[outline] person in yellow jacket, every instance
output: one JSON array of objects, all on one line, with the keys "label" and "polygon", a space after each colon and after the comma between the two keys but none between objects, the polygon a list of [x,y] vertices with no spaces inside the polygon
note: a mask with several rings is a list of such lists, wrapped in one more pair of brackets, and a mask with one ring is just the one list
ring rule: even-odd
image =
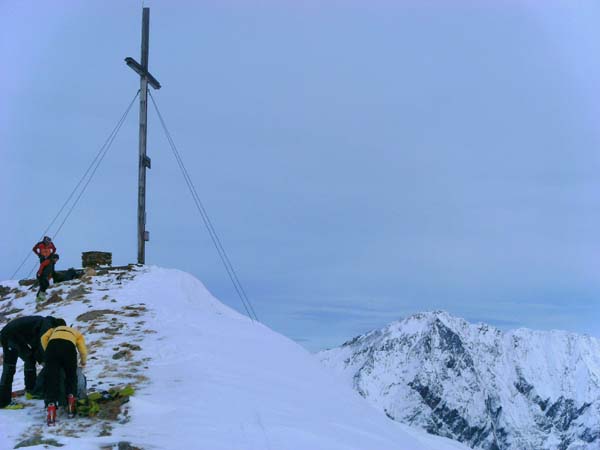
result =
[{"label": "person in yellow jacket", "polygon": [[74,407],[75,397],[77,385],[77,354],[76,349],[79,351],[81,367],[86,367],[87,351],[83,335],[76,329],[66,326],[64,319],[57,319],[57,326],[48,330],[41,338],[42,347],[45,351],[45,368],[46,372],[45,395],[46,406],[56,406],[60,400],[64,401],[66,399],[59,399],[60,393],[60,369],[62,368],[65,372],[65,381],[68,400],[67,404]]}]

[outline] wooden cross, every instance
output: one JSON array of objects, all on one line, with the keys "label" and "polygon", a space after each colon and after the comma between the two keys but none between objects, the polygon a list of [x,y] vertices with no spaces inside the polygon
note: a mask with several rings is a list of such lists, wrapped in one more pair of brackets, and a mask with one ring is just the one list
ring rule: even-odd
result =
[{"label": "wooden cross", "polygon": [[150,9],[146,7],[143,8],[142,29],[141,56],[141,64],[137,63],[133,58],[129,57],[125,59],[126,64],[140,75],[140,104],[139,127],[139,166],[138,189],[138,257],[137,259],[139,264],[145,264],[145,242],[149,240],[149,232],[145,230],[146,220],[146,168],[151,169],[151,160],[146,154],[147,130],[147,106],[148,84],[157,90],[161,88],[160,83],[148,72],[149,34],[149,25]]}]

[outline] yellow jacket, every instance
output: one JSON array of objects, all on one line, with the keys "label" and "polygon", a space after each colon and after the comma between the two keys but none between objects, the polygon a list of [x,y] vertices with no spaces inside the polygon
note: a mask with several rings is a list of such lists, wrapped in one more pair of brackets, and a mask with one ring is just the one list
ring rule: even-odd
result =
[{"label": "yellow jacket", "polygon": [[79,351],[81,361],[81,365],[85,365],[87,357],[87,350],[84,337],[79,331],[73,328],[65,326],[60,326],[58,327],[49,329],[41,338],[41,343],[44,350],[45,351],[49,342],[54,339],[63,339],[71,342],[76,346]]}]

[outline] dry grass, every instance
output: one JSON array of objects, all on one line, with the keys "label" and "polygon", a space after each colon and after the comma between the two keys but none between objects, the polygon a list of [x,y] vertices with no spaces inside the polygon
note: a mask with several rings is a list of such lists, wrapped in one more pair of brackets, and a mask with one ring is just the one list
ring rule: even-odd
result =
[{"label": "dry grass", "polygon": [[109,314],[114,315],[122,314],[118,311],[107,309],[102,309],[98,310],[89,311],[80,315],[75,319],[78,321],[87,322],[99,319],[104,316]]}]

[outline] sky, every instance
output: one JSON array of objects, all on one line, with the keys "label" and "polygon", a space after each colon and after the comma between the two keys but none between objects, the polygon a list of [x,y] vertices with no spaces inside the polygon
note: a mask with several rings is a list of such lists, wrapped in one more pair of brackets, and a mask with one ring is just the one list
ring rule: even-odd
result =
[{"label": "sky", "polygon": [[[593,1],[316,1],[150,1],[150,70],[164,87],[153,94],[195,186],[260,320],[313,351],[336,346],[354,336],[420,311],[441,309],[474,322],[485,322],[503,328],[563,329],[599,337],[600,174],[600,5]],[[9,279],[68,197],[139,88],[139,77],[123,63],[128,55],[140,61],[141,1],[14,1],[0,0],[0,213],[0,279]],[[190,271],[218,298],[238,310],[244,311],[193,203],[154,111],[149,109],[148,148],[153,167],[148,171],[146,263]],[[115,265],[136,261],[137,221],[138,107],[136,103],[86,191],[57,236],[58,221],[50,231],[61,255],[59,268],[79,267],[81,251],[112,251]],[[25,277],[36,264],[32,255],[17,277]]]}]

